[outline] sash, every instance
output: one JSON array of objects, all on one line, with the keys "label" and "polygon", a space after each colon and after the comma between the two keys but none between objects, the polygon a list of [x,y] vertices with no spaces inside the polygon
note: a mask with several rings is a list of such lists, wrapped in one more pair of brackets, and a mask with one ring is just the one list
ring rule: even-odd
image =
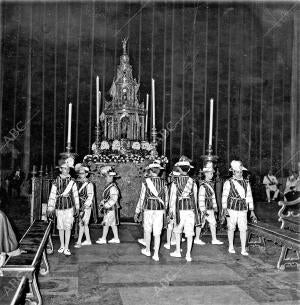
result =
[{"label": "sash", "polygon": [[268,175],[266,177],[269,181],[271,186],[272,185],[276,185],[276,183],[270,179]]},{"label": "sash", "polygon": [[[189,196],[192,192],[192,196],[194,196],[193,188],[194,184],[194,180],[190,177],[189,177],[183,190],[179,199],[185,198],[189,198]],[[200,226],[201,224],[201,217],[200,217],[198,209],[196,205],[195,198],[191,199],[191,203],[192,201],[193,208],[195,215],[195,226]],[[180,205],[176,204],[176,224],[178,225],[180,222],[180,215],[179,206]]]},{"label": "sash", "polygon": [[88,182],[84,182],[81,187],[78,191],[79,195],[83,190],[88,184]]},{"label": "sash", "polygon": [[233,180],[232,181],[232,182],[239,195],[242,199],[246,199],[246,195],[247,185],[246,183],[246,191],[237,181]]},{"label": "sash", "polygon": [[189,197],[189,195],[191,192],[193,187],[193,183],[194,183],[192,178],[189,178],[187,181],[185,186],[181,194],[182,199],[183,198],[185,198]]},{"label": "sash", "polygon": [[67,186],[63,192],[63,193],[60,194],[61,197],[67,197],[71,190],[73,186],[74,182],[73,180],[70,180]]},{"label": "sash", "polygon": [[148,188],[149,188],[150,191],[159,202],[163,204],[164,207],[165,205],[165,204],[163,200],[159,197],[158,196],[158,192],[150,178],[146,178],[145,180]]},{"label": "sash", "polygon": [[[147,185],[147,186],[154,197],[163,205],[165,210],[166,210],[166,206],[166,205],[162,199],[157,195],[159,195],[157,190],[152,181],[150,178],[146,178],[145,181]],[[166,228],[168,224],[167,218],[166,215],[166,211],[165,211],[163,218],[163,228]]]},{"label": "sash", "polygon": [[[115,205],[116,205],[117,208],[121,207],[119,206],[120,192],[116,184],[116,183],[113,182],[109,184],[103,191],[103,198],[104,202],[107,202],[109,200],[110,194],[111,193],[106,194],[107,190],[108,192],[110,188],[114,186],[115,186],[118,191],[118,200]],[[108,197],[105,196],[108,195]]]},{"label": "sash", "polygon": [[214,190],[209,183],[204,182],[203,184],[205,184],[212,192],[214,195],[215,191]]},{"label": "sash", "polygon": [[111,188],[113,186],[115,186],[115,183],[109,183],[111,184],[107,185],[103,191],[103,198],[105,193],[105,192]]}]

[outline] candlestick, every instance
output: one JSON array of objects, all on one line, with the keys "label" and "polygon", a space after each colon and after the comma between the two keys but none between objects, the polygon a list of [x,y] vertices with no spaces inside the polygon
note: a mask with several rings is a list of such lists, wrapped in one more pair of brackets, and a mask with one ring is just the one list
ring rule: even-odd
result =
[{"label": "candlestick", "polygon": [[210,99],[210,118],[209,133],[209,147],[213,146],[212,145],[212,138],[213,122],[213,99]]},{"label": "candlestick", "polygon": [[148,130],[148,116],[149,100],[149,95],[147,92],[146,97],[146,111],[145,126],[145,134],[147,134]]},{"label": "candlestick", "polygon": [[153,120],[152,124],[152,128],[155,129],[155,82],[153,78],[152,81],[152,90],[151,94],[152,98],[152,120]]},{"label": "candlestick", "polygon": [[71,144],[71,126],[72,110],[72,103],[69,103],[68,121],[68,129],[67,142],[67,146],[70,142]]},{"label": "candlestick", "polygon": [[167,131],[168,130],[164,129],[163,138],[163,155],[166,156],[166,145]]},{"label": "candlestick", "polygon": [[98,98],[102,95],[99,96],[99,76],[97,76],[96,79],[96,123],[97,127],[99,124],[99,120],[100,106],[100,99]]}]

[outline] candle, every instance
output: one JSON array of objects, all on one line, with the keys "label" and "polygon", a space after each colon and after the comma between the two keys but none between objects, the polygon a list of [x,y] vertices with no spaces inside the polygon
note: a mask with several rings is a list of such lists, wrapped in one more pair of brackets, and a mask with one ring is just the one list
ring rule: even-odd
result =
[{"label": "candle", "polygon": [[99,76],[97,76],[96,79],[96,124],[98,127],[99,121],[100,105],[99,92]]},{"label": "candle", "polygon": [[145,132],[147,135],[148,127],[148,115],[149,99],[149,95],[147,92],[146,97],[146,111],[145,126]]},{"label": "candle", "polygon": [[210,118],[209,133],[209,147],[213,146],[212,145],[212,138],[213,122],[213,99],[210,99]]},{"label": "candle", "polygon": [[152,120],[153,120],[152,124],[152,128],[155,129],[155,82],[153,78],[152,81],[152,93],[151,91],[152,99]]},{"label": "candle", "polygon": [[68,132],[67,139],[67,143],[71,143],[71,126],[72,110],[72,103],[69,103],[68,121]]},{"label": "candle", "polygon": [[[98,112],[99,110],[98,115],[98,121],[99,123],[100,113],[101,102],[101,98],[102,96],[101,91],[99,91],[98,93],[99,99],[99,101]],[[103,109],[102,110],[103,112]]]},{"label": "candle", "polygon": [[163,140],[163,155],[166,156],[166,145],[167,131],[168,130],[164,129]]}]

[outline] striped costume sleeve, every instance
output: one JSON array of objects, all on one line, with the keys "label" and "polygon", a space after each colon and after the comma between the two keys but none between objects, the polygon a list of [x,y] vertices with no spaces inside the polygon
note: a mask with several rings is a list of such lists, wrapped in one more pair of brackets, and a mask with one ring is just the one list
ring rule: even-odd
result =
[{"label": "striped costume sleeve", "polygon": [[175,215],[176,211],[176,199],[177,191],[177,187],[175,183],[172,183],[171,185],[169,201],[169,208],[170,214],[171,214]]},{"label": "striped costume sleeve", "polygon": [[119,192],[117,188],[118,187],[112,186],[109,191],[110,193],[110,199],[105,203],[104,207],[106,208],[110,208],[116,204],[118,200],[119,194]]},{"label": "striped costume sleeve", "polygon": [[222,199],[222,207],[223,209],[227,209],[227,201],[230,190],[230,182],[227,180],[224,184],[223,188]]},{"label": "striped costume sleeve", "polygon": [[72,191],[74,199],[75,207],[78,211],[79,207],[79,198],[78,189],[76,183],[74,182],[72,186]]},{"label": "striped costume sleeve", "polygon": [[253,198],[250,184],[251,183],[247,182],[247,188],[246,201],[248,205],[250,211],[253,211],[254,209]]},{"label": "striped costume sleeve", "polygon": [[94,196],[94,188],[92,183],[88,183],[87,187],[86,185],[87,193],[87,198],[84,204],[86,208],[87,207],[91,207],[93,198]]},{"label": "striped costume sleeve", "polygon": [[198,207],[198,192],[197,185],[195,181],[193,181],[193,191],[194,201],[196,205],[197,209]]},{"label": "striped costume sleeve", "polygon": [[218,208],[216,200],[215,192],[213,192],[212,199],[213,205],[213,209],[217,209]]},{"label": "striped costume sleeve", "polygon": [[169,205],[169,196],[167,184],[166,183],[164,187],[165,197],[165,208],[167,209]]},{"label": "striped costume sleeve", "polygon": [[48,201],[48,209],[49,211],[53,211],[55,208],[56,200],[57,190],[57,186],[54,184],[52,184],[52,185]]},{"label": "striped costume sleeve", "polygon": [[145,199],[146,189],[145,183],[142,183],[141,192],[140,190],[140,195],[136,208],[135,213],[138,214],[141,212],[143,205]]},{"label": "striped costume sleeve", "polygon": [[199,208],[202,213],[205,209],[205,188],[202,184],[199,189],[198,202]]}]

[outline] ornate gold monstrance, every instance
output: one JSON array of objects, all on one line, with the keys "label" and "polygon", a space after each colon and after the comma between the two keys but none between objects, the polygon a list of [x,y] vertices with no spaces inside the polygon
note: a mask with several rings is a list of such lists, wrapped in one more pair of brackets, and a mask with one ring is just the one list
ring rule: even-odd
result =
[{"label": "ornate gold monstrance", "polygon": [[[120,63],[117,68],[117,73],[112,82],[109,92],[111,99],[110,101],[105,101],[103,111],[100,117],[102,128],[102,139],[97,138],[101,136],[97,126],[96,133],[96,140],[92,147],[93,154],[84,156],[83,162],[88,164],[95,174],[90,179],[95,183],[96,189],[96,201],[101,200],[102,192],[105,184],[104,179],[99,175],[99,170],[102,166],[107,165],[113,166],[121,177],[118,182],[122,197],[121,202],[121,217],[133,217],[135,207],[137,203],[143,177],[143,170],[148,162],[157,157],[156,146],[148,142],[145,133],[145,122],[146,110],[143,102],[139,103],[138,92],[140,85],[132,75],[132,67],[129,62],[129,56],[126,49],[127,39],[122,40],[123,53],[120,57]],[[167,158],[163,157],[161,162],[167,162]]]}]

